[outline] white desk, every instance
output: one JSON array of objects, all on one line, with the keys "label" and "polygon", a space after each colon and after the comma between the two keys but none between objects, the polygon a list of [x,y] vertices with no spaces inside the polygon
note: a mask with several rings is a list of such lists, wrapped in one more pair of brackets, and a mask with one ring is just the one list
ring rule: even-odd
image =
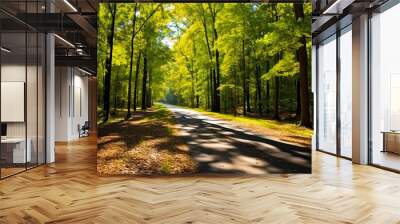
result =
[{"label": "white desk", "polygon": [[20,163],[31,162],[31,145],[32,143],[30,138],[28,138],[26,142],[28,143],[26,149],[27,149],[25,153],[25,138],[6,138],[1,140],[2,147],[13,147],[12,150],[12,158],[13,156],[12,162],[15,163]]}]

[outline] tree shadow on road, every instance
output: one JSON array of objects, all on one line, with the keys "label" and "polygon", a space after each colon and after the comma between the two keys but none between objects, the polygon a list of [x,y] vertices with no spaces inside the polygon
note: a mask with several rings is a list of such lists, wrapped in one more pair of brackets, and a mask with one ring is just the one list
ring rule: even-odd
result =
[{"label": "tree shadow on road", "polygon": [[209,123],[201,119],[194,119],[189,116],[178,113],[174,116],[184,131],[182,138],[183,142],[189,145],[189,152],[198,164],[198,173],[220,173],[243,174],[289,173],[311,173],[311,149],[268,139],[261,136],[255,135]]},{"label": "tree shadow on road", "polygon": [[[185,174],[272,174],[311,173],[311,149],[273,140],[251,133],[246,133],[240,129],[230,128],[211,123],[205,118],[195,118],[188,114],[177,112],[172,117],[170,111],[156,111],[151,110],[137,112],[128,120],[107,124],[100,128],[99,133],[98,147],[99,151],[98,158],[98,169],[100,173],[146,175]],[[171,128],[176,122],[177,133],[171,133]]]},{"label": "tree shadow on road", "polygon": [[130,119],[106,124],[99,128],[98,139],[98,162],[97,167],[99,175],[131,174],[136,175],[163,174],[170,174],[191,173],[196,171],[196,164],[191,158],[186,151],[182,150],[182,144],[179,138],[174,134],[172,129],[173,123],[170,112],[162,109],[143,111],[135,112]]}]

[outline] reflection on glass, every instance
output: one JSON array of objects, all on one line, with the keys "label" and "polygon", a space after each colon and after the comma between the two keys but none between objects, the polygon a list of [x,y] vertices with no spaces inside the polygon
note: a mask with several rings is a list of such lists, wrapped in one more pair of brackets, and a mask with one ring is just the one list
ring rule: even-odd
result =
[{"label": "reflection on glass", "polygon": [[336,153],[336,43],[335,36],[333,36],[320,45],[318,49],[318,112],[318,146],[320,150],[326,151],[332,153]]},{"label": "reflection on glass", "polygon": [[351,25],[342,31],[340,38],[340,123],[340,136],[340,145],[341,155],[350,158],[352,157],[352,38]]}]

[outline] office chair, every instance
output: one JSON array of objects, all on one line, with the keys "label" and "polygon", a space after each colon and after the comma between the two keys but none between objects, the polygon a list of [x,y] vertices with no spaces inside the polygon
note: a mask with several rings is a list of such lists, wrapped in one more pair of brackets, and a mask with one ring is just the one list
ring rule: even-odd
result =
[{"label": "office chair", "polygon": [[87,137],[89,134],[90,124],[89,126],[89,121],[85,121],[84,125],[81,128],[79,124],[78,123],[79,138],[83,137]]}]

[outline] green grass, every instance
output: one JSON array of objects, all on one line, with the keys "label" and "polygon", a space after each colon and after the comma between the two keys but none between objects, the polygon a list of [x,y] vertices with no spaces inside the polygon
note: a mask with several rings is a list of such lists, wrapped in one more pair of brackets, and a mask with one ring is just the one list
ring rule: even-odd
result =
[{"label": "green grass", "polygon": [[[102,108],[97,107],[97,124],[101,126],[102,125],[106,125],[106,124],[118,122],[124,120],[127,113],[127,109],[116,109],[118,110],[111,109],[111,113],[112,112],[109,116],[109,118],[107,122],[105,123],[103,123],[103,119],[102,112],[103,112]],[[133,114],[133,109],[132,112]]]},{"label": "green grass", "polygon": [[[253,126],[263,127],[269,129],[276,130],[307,138],[311,137],[313,133],[313,129],[306,128],[293,123],[286,122],[273,120],[272,119],[258,118],[239,116],[234,116],[230,114],[226,114],[207,111],[201,108],[193,108],[185,107],[181,106],[181,107],[197,111],[203,114],[228,121],[236,122],[239,124],[243,124],[249,126]],[[153,120],[161,120],[165,121],[169,123],[173,123],[172,117],[172,113],[166,107],[159,103],[155,103],[152,108],[157,111],[142,119],[150,121]],[[119,109],[111,116],[107,122],[108,123],[118,122],[125,119],[127,109]],[[103,125],[101,119],[98,119],[98,124]],[[141,112],[141,109],[137,110]],[[134,114],[134,112],[131,113]]]},{"label": "green grass", "polygon": [[167,158],[166,160],[162,162],[160,169],[161,173],[164,174],[171,174],[172,169],[172,165],[170,161]]},{"label": "green grass", "polygon": [[[118,110],[111,109],[111,113],[107,122],[103,124],[103,117],[99,115],[103,114],[102,113],[102,109],[98,107],[97,110],[98,117],[97,122],[98,125],[101,126],[108,124],[122,121],[126,119],[127,109],[116,109]],[[150,109],[157,110],[156,113],[154,113],[144,118],[143,120],[147,121],[155,119],[161,119],[166,121],[169,123],[173,122],[172,121],[172,113],[164,106],[158,103],[155,103]],[[137,112],[138,112],[142,111],[141,108],[137,108]],[[132,108],[131,115],[132,115],[136,114],[135,113]]]},{"label": "green grass", "polygon": [[170,111],[164,106],[158,103],[155,103],[152,107],[152,109],[157,110],[156,113],[154,113],[144,118],[145,119],[166,119],[166,121],[171,122],[173,121],[170,119],[172,115],[171,111]]},{"label": "green grass", "polygon": [[309,138],[313,135],[313,130],[308,128],[303,127],[296,124],[268,119],[260,118],[256,118],[240,116],[234,116],[230,114],[226,114],[207,111],[201,108],[190,108],[186,107],[186,108],[194,110],[206,115],[213,117],[244,124],[249,125],[254,125],[259,126],[270,129],[282,131],[303,137]]}]

